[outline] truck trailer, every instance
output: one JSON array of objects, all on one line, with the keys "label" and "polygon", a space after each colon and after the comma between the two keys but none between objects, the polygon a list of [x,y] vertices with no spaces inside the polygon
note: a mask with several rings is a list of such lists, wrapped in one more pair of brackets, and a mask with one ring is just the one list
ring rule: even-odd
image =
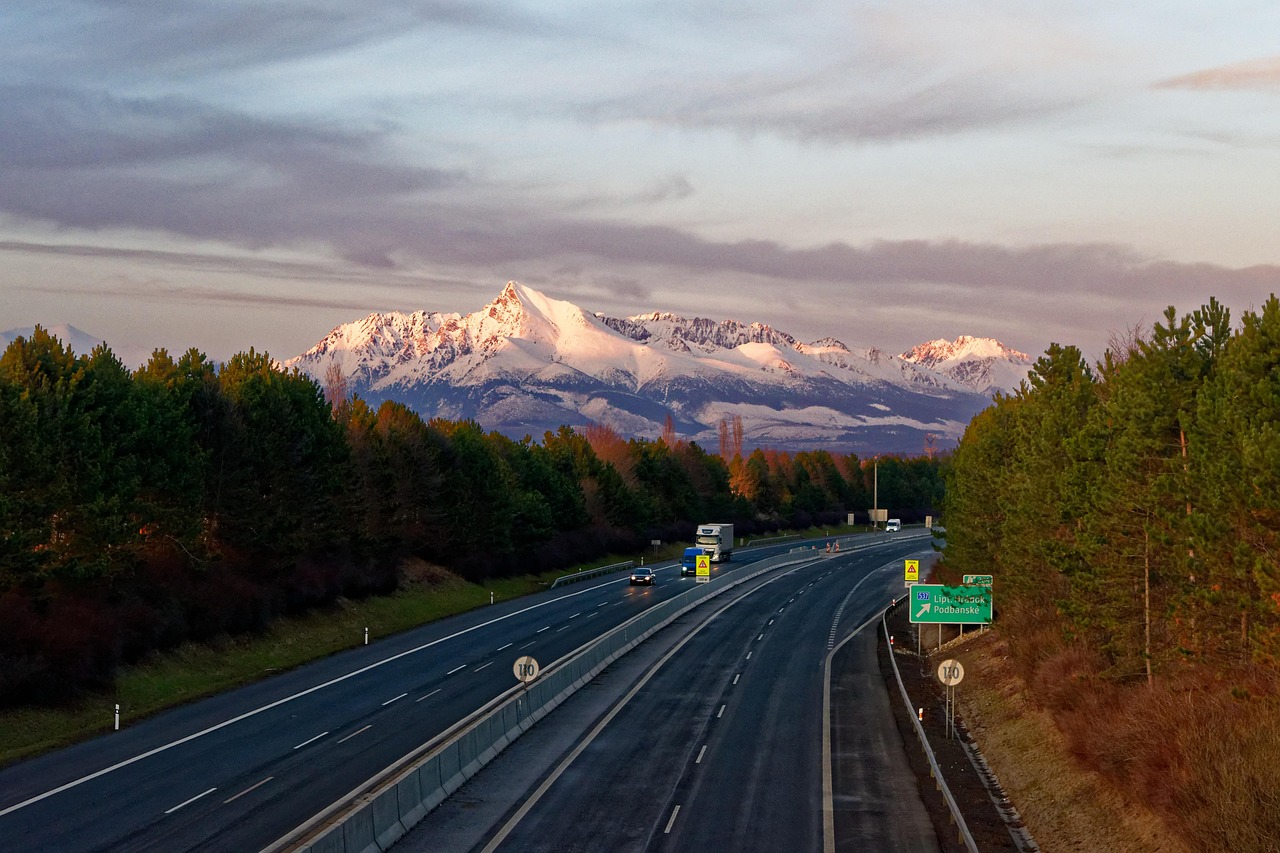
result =
[{"label": "truck trailer", "polygon": [[734,545],[734,530],[732,524],[718,523],[711,523],[698,526],[695,538],[695,544],[709,554],[712,562],[723,562],[730,561]]}]

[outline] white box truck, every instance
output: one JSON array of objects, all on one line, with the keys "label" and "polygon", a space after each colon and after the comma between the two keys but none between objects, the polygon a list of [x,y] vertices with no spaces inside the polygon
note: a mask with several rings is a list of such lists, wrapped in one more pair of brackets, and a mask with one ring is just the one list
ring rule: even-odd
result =
[{"label": "white box truck", "polygon": [[712,523],[698,526],[695,538],[695,545],[700,547],[709,554],[712,562],[730,561],[734,545],[734,532],[732,524]]}]

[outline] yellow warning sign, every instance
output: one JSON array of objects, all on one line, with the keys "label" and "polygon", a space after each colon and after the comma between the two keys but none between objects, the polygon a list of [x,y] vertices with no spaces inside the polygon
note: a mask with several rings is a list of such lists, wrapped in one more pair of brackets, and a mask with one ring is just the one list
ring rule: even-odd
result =
[{"label": "yellow warning sign", "polygon": [[905,560],[905,580],[907,584],[919,582],[919,560]]},{"label": "yellow warning sign", "polygon": [[709,583],[712,578],[712,557],[709,553],[705,553],[694,558],[694,583],[704,584]]}]

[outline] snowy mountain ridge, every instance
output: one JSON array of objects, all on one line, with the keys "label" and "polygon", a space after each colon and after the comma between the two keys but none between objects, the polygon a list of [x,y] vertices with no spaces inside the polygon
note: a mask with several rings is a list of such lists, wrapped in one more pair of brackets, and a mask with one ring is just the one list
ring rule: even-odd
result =
[{"label": "snowy mountain ridge", "polygon": [[899,357],[876,349],[854,349],[831,337],[806,344],[764,323],[688,318],[662,311],[613,319],[510,281],[494,301],[468,315],[428,312],[375,314],[335,328],[311,349],[288,362],[322,382],[335,363],[352,390],[374,405],[388,399],[405,403],[425,417],[474,418],[484,427],[520,437],[567,426],[606,423],[625,435],[658,436],[669,414],[682,437],[714,445],[721,419],[741,417],[750,446],[817,447],[919,452],[926,434],[953,444],[972,415],[989,403],[988,391],[1016,387],[997,383],[1018,373],[1021,354],[989,339],[962,338],[953,343],[934,341]]}]

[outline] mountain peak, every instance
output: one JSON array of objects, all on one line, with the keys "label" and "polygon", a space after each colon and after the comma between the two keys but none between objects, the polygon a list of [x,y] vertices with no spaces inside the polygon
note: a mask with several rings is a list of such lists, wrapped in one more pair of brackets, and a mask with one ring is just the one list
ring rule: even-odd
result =
[{"label": "mountain peak", "polygon": [[921,344],[900,355],[901,359],[939,372],[972,389],[984,394],[1013,390],[1025,377],[1032,360],[1027,354],[1015,350],[992,338],[963,335],[952,341],[938,339]]},{"label": "mountain peak", "polygon": [[334,330],[319,346],[289,362],[320,380],[335,363],[349,379],[349,388],[371,402],[394,398],[426,417],[469,418],[514,437],[591,423],[605,423],[629,435],[660,435],[670,416],[679,434],[714,443],[723,418],[742,415],[750,441],[772,445],[912,449],[929,433],[957,440],[965,420],[984,403],[970,382],[877,350],[851,349],[832,337],[805,344],[766,323],[684,317],[661,310],[622,319],[591,312],[510,280],[493,300],[471,314],[376,314]]}]

